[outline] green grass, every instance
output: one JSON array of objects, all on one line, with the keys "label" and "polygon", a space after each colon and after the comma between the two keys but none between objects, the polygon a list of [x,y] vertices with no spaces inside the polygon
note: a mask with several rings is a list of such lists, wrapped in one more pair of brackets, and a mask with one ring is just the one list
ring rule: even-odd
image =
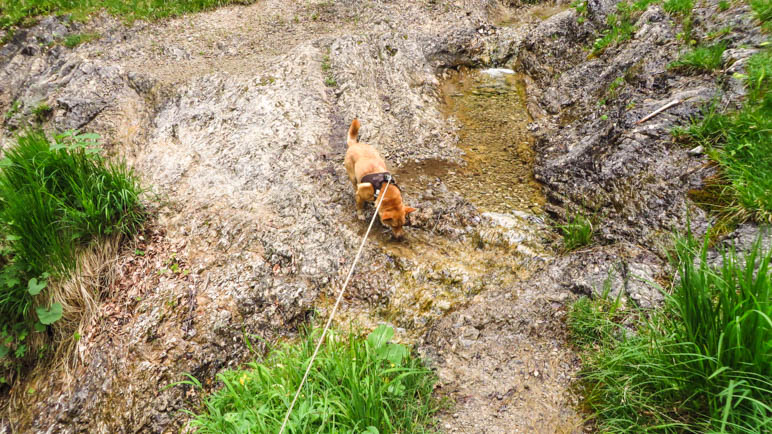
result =
[{"label": "green grass", "polygon": [[759,222],[772,222],[772,169],[772,96],[769,91],[772,86],[772,50],[768,49],[749,58],[745,79],[747,92],[746,102],[740,110],[720,113],[713,104],[706,111],[702,119],[693,119],[689,127],[675,130],[675,134],[686,138],[689,142],[703,145],[711,158],[721,169],[720,176],[705,183],[709,199],[701,203],[727,221],[741,221],[753,219]]},{"label": "green grass", "polygon": [[613,100],[617,97],[620,90],[624,88],[625,84],[626,84],[624,75],[616,78],[611,82],[603,96],[598,102],[598,105],[605,105],[609,102]]},{"label": "green grass", "polygon": [[623,0],[617,4],[615,13],[608,14],[606,18],[608,28],[595,41],[593,45],[592,54],[598,54],[610,46],[616,45],[630,39],[636,30],[635,26],[635,22],[642,12],[646,10],[650,4],[654,3],[658,0],[641,0],[631,3],[627,0]]},{"label": "green grass", "polygon": [[337,82],[332,74],[332,69],[330,55],[329,51],[325,54],[322,60],[321,65],[321,69],[325,76],[324,81],[325,85],[329,87],[337,87],[338,83]]},{"label": "green grass", "polygon": [[591,242],[593,231],[591,222],[586,218],[580,215],[576,215],[571,217],[568,223],[558,226],[563,236],[564,243],[566,250],[570,251],[587,245]]},{"label": "green grass", "polygon": [[9,244],[16,256],[35,274],[70,269],[74,264],[73,256],[77,248],[97,237],[119,233],[130,234],[140,227],[143,217],[139,202],[140,188],[134,173],[123,164],[109,162],[103,159],[95,148],[97,135],[60,134],[56,143],[51,144],[42,133],[33,132],[18,138],[18,144],[5,152],[0,175],[0,231],[14,238]]},{"label": "green grass", "polygon": [[588,4],[586,0],[575,0],[569,5],[576,10],[577,16],[577,21],[580,25],[586,21]]},{"label": "green grass", "polygon": [[[392,328],[381,325],[364,340],[350,332],[346,338],[333,333],[326,338],[292,413],[285,433],[406,433],[433,432],[433,414],[437,409],[436,402],[431,395],[436,377],[416,359],[405,346],[388,342],[394,334]],[[217,376],[224,386],[207,398],[202,411],[190,423],[199,433],[278,432],[290,403],[298,387],[319,335],[320,329],[307,334],[299,344],[286,344],[270,353],[264,361],[250,363],[244,370],[228,370]],[[199,381],[192,378],[184,383],[200,386]]]},{"label": "green grass", "polygon": [[693,0],[666,0],[663,5],[663,9],[667,12],[671,14],[678,15],[689,15],[694,7]]},{"label": "green grass", "polygon": [[647,313],[629,309],[625,313],[617,301],[610,300],[607,294],[596,301],[583,297],[573,305],[567,319],[574,343],[579,347],[583,367],[580,375],[586,403],[592,413],[601,432],[737,432],[750,433],[769,432],[772,428],[772,287],[769,263],[772,251],[763,249],[759,243],[741,260],[731,249],[723,254],[723,266],[714,269],[706,263],[706,244],[701,247],[690,235],[677,242],[675,261],[680,277],[662,310]]},{"label": "green grass", "polygon": [[250,4],[256,0],[134,0],[130,1],[120,0],[0,0],[0,28],[5,28],[16,25],[25,25],[34,22],[35,17],[51,14],[70,14],[77,19],[83,19],[93,12],[103,9],[112,14],[122,17],[130,22],[137,19],[158,19],[196,12],[231,4]]},{"label": "green grass", "polygon": [[691,45],[696,43],[692,38],[693,27],[694,25],[693,12],[694,4],[693,0],[666,0],[663,5],[663,9],[670,14],[676,17],[679,22],[681,23],[682,31],[677,34],[676,38],[684,43]]},{"label": "green grass", "polygon": [[727,25],[715,31],[713,31],[707,34],[705,38],[707,40],[711,40],[723,37],[731,33],[734,29],[732,25]]},{"label": "green grass", "polygon": [[[46,283],[48,276],[61,277],[74,268],[76,253],[95,240],[114,234],[131,234],[138,230],[145,216],[138,198],[142,191],[133,172],[123,164],[106,161],[99,154],[95,135],[70,132],[59,135],[52,144],[41,132],[31,132],[17,138],[17,143],[6,150],[0,164],[0,319],[0,357],[0,368],[16,367],[13,358],[21,359],[32,346],[27,338],[31,333],[44,331],[46,326],[56,322],[63,314],[61,303],[48,303],[49,295]],[[3,369],[0,369],[0,383],[4,381]]]},{"label": "green grass", "polygon": [[749,105],[758,105],[769,109],[772,104],[772,94],[769,93],[772,88],[772,49],[767,49],[751,57],[748,62],[747,71],[746,88],[748,91],[748,99]]},{"label": "green grass", "polygon": [[32,110],[32,114],[36,122],[39,124],[43,122],[51,116],[53,110],[47,103],[43,102],[35,106]]},{"label": "green grass", "polygon": [[730,6],[730,4],[728,0],[720,0],[718,4],[718,10],[722,12],[728,10]]},{"label": "green grass", "polygon": [[570,342],[580,348],[590,348],[598,342],[613,340],[620,336],[618,322],[622,320],[622,315],[625,313],[621,301],[621,290],[618,297],[610,298],[611,280],[607,278],[600,296],[594,299],[584,296],[573,303],[566,319],[571,332],[569,336]]},{"label": "green grass", "polygon": [[99,38],[101,36],[97,33],[80,33],[74,34],[67,36],[64,40],[62,44],[69,48],[73,48],[79,45]]},{"label": "green grass", "polygon": [[766,32],[772,31],[772,0],[750,0],[750,5],[756,17],[762,24],[762,29]]},{"label": "green grass", "polygon": [[720,42],[715,44],[707,46],[699,46],[681,55],[679,59],[668,65],[668,68],[682,72],[690,73],[707,72],[720,68],[722,65],[722,55],[727,47],[725,42]]},{"label": "green grass", "polygon": [[21,102],[18,100],[14,100],[9,109],[4,115],[5,120],[7,120],[14,116],[14,115],[18,113],[21,107]]}]

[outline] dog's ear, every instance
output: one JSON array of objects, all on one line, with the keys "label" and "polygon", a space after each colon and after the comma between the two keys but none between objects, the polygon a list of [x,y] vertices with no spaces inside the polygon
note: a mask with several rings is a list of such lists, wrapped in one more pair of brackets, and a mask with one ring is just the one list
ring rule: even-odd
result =
[{"label": "dog's ear", "polygon": [[414,212],[418,209],[408,206],[407,206],[403,208],[403,209],[406,215],[407,214]]},{"label": "dog's ear", "polygon": [[357,186],[357,190],[356,194],[360,199],[365,200],[374,200],[374,188],[371,183],[359,183]]}]

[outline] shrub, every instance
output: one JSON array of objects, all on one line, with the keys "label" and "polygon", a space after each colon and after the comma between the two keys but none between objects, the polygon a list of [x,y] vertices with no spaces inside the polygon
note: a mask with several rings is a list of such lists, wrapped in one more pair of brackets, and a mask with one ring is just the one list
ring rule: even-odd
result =
[{"label": "shrub", "polygon": [[662,311],[638,316],[630,330],[619,322],[619,312],[597,307],[599,302],[582,299],[575,303],[569,316],[569,326],[580,348],[583,367],[581,375],[586,400],[602,432],[768,432],[772,427],[772,406],[769,399],[772,394],[772,286],[769,265],[772,250],[764,251],[758,241],[741,262],[732,249],[723,253],[723,264],[716,268],[706,262],[706,244],[701,249],[690,235],[677,242],[675,261],[680,276]]},{"label": "shrub", "polygon": [[[328,336],[321,349],[288,422],[286,433],[330,433],[339,432],[378,433],[401,432],[406,433],[423,432],[432,426],[432,413],[437,409],[431,395],[435,376],[411,355],[407,347],[389,342],[394,332],[390,327],[381,325],[364,340],[351,333],[344,339],[334,334]],[[246,432],[278,432],[290,403],[299,385],[320,333],[316,330],[310,333],[298,344],[287,344],[273,351],[263,363],[253,362],[244,370],[225,371],[217,376],[224,386],[206,399],[203,411],[190,424],[203,433]],[[184,383],[199,385],[196,379]]]}]

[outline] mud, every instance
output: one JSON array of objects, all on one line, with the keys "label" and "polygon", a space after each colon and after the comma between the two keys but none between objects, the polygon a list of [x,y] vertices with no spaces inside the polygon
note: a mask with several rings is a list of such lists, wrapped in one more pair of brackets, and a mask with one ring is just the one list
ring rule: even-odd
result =
[{"label": "mud", "polygon": [[[354,212],[353,194],[342,167],[347,124],[355,116],[362,120],[361,140],[378,147],[403,188],[405,202],[414,207],[406,242],[391,240],[387,229],[377,226],[342,305],[338,325],[358,322],[366,331],[382,321],[397,326],[399,340],[414,344],[441,378],[437,392],[455,402],[440,418],[440,428],[449,432],[578,432],[585,428],[570,387],[579,364],[565,338],[565,308],[579,294],[594,294],[609,277],[612,291],[646,307],[656,305],[662,296],[653,284],[669,277],[663,250],[670,233],[685,226],[688,215],[699,233],[710,219],[685,196],[710,172],[704,154],[688,152],[670,139],[667,129],[697,113],[702,102],[718,93],[726,104],[737,104],[742,96],[733,75],[763,39],[743,4],[716,15],[714,1],[696,8],[695,33],[704,34],[731,20],[736,24],[731,48],[752,47],[732,52],[735,68],[724,76],[725,93],[711,76],[677,76],[665,68],[678,54],[677,25],[656,5],[640,17],[634,40],[589,60],[583,49],[601,28],[614,3],[589,1],[588,20],[579,24],[575,11],[562,5],[529,7],[496,1],[434,2],[393,1],[287,2],[276,0],[128,27],[106,15],[83,24],[52,17],[19,32],[0,51],[0,112],[18,101],[19,111],[3,119],[1,146],[6,147],[16,132],[32,124],[32,109],[43,100],[54,109],[45,129],[81,128],[102,133],[109,154],[127,158],[159,195],[149,233],[137,241],[152,256],[136,258],[129,244],[117,260],[119,271],[90,327],[83,331],[73,376],[41,369],[0,396],[3,413],[0,430],[27,432],[164,432],[180,430],[189,419],[181,409],[195,409],[220,370],[237,366],[250,357],[243,336],[259,337],[259,349],[296,335],[299,324],[325,316],[365,231]],[[560,255],[560,241],[550,223],[580,210],[598,219],[594,247]],[[57,43],[65,34],[98,31],[101,38],[70,50]],[[642,125],[634,122],[676,96],[687,101]],[[183,377],[188,372],[204,382],[204,391],[167,386]],[[601,108],[597,103],[617,76],[625,76],[626,85]],[[492,78],[479,71],[492,67],[513,69],[515,73]],[[172,261],[189,273],[164,272]],[[735,238],[757,230],[753,224]]]}]

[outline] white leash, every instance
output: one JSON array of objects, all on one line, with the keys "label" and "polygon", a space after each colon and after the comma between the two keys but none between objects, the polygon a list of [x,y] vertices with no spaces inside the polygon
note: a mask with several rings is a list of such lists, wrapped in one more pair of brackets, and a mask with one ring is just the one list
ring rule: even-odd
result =
[{"label": "white leash", "polygon": [[311,358],[308,364],[307,368],[282,424],[279,434],[283,434],[285,428],[292,410],[305,382],[322,343],[331,324],[333,318],[341,301],[346,288],[352,275],[354,269],[360,257],[364,246],[379,210],[387,189],[391,180],[387,178],[386,186],[382,191],[381,197],[378,201],[375,211],[352,265],[342,288],[339,294],[325,326],[322,334]]}]

